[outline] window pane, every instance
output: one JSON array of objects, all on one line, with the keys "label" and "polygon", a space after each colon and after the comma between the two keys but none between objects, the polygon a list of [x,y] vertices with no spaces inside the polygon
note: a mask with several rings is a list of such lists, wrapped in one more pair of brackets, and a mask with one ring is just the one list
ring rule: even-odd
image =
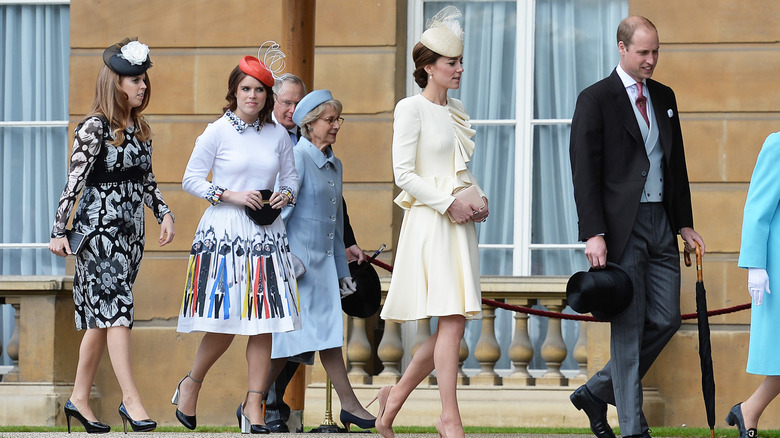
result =
[{"label": "window pane", "polygon": [[574,202],[569,153],[570,125],[551,125],[549,126],[535,126],[533,132],[534,143],[533,152],[534,167],[533,172],[533,208],[532,243],[557,244],[577,243],[577,218]]},{"label": "window pane", "polygon": [[[615,38],[617,25],[628,13],[628,2],[624,0],[536,0],[534,78],[534,119],[568,119],[572,117],[578,92],[608,75],[619,61]],[[578,242],[577,216],[574,200],[568,149],[570,128],[568,124],[536,125],[533,130],[533,162],[532,243],[571,244]],[[532,253],[532,273],[546,275],[569,275],[583,265],[584,257],[572,250],[545,250]]]},{"label": "window pane", "polygon": [[512,249],[488,249],[482,248],[480,251],[480,267],[481,275],[512,275],[513,253]]},{"label": "window pane", "polygon": [[485,192],[489,197],[489,207],[490,213],[489,220],[479,226],[479,244],[512,244],[513,240],[514,218],[514,186],[513,179],[515,152],[515,132],[514,127],[506,126],[477,126],[474,140],[476,144],[475,152],[470,165],[472,172]]},{"label": "window pane", "polygon": [[583,250],[579,249],[534,249],[531,254],[532,266],[531,275],[558,275],[569,276],[578,271],[587,271],[589,266]]},{"label": "window pane", "polygon": [[[0,41],[0,61],[3,71],[0,81],[0,121],[68,121],[69,11],[68,5],[23,5],[0,5],[0,26],[3,30],[3,37]],[[54,214],[60,194],[65,184],[67,160],[69,150],[67,128],[63,127],[0,127],[0,171],[2,178],[0,189],[0,242],[5,243],[37,243],[48,244]],[[43,249],[0,249],[0,274],[11,275],[64,274],[64,261]]]},{"label": "window pane", "polygon": [[49,251],[48,247],[44,248],[4,249],[0,252],[0,272],[4,275],[63,275],[65,272],[65,258],[56,256]]},{"label": "window pane", "polygon": [[463,13],[461,24],[466,34],[464,48],[464,71],[461,89],[450,91],[450,95],[463,101],[472,119],[510,119],[515,117],[516,83],[515,79],[516,23],[517,19],[516,1],[496,1],[494,2],[425,2],[424,15],[426,21],[447,5],[453,5]]},{"label": "window pane", "polygon": [[583,89],[608,75],[619,61],[615,36],[618,23],[628,14],[628,0],[536,0],[535,46],[535,76],[534,119],[570,119],[573,113],[577,95]]},{"label": "window pane", "polygon": [[[0,242],[5,243],[48,243],[58,201],[66,179],[67,145],[68,138],[65,127],[47,128],[11,127],[0,127],[0,168],[2,172],[2,180],[0,204]],[[47,250],[19,249],[2,249],[0,253],[0,275],[49,275],[65,273],[63,259],[52,254]]]}]

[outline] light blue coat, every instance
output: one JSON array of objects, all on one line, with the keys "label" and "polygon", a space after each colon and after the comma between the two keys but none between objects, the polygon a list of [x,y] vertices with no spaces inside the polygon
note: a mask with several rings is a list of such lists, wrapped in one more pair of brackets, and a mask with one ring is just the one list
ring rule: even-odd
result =
[{"label": "light blue coat", "polygon": [[760,375],[780,375],[780,344],[776,335],[780,332],[780,300],[780,284],[780,213],[780,146],[780,133],[772,133],[766,140],[759,154],[752,176],[744,209],[739,264],[741,268],[766,268],[769,278],[769,289],[774,293],[764,295],[763,302],[760,306],[753,305],[751,311],[750,339],[747,372]]},{"label": "light blue coat", "polygon": [[307,271],[297,282],[301,314],[302,330],[273,334],[272,358],[288,357],[311,351],[318,351],[343,346],[342,312],[339,288],[339,279],[350,275],[343,240],[342,179],[342,164],[329,147],[326,155],[305,138],[301,138],[294,148],[295,163],[299,178],[298,198],[295,206],[283,209],[282,216],[286,226],[291,252],[301,259]]}]

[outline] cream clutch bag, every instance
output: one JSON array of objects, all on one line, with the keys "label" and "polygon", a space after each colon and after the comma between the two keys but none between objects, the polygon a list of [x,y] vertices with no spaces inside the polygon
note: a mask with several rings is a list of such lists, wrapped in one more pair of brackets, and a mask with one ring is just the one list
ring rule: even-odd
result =
[{"label": "cream clutch bag", "polygon": [[[478,208],[483,208],[485,205],[483,198],[480,195],[476,187],[472,185],[466,188],[461,188],[453,192],[453,196],[460,200],[465,201],[472,205],[476,206]],[[449,218],[453,223],[457,223],[452,216],[448,213]]]}]

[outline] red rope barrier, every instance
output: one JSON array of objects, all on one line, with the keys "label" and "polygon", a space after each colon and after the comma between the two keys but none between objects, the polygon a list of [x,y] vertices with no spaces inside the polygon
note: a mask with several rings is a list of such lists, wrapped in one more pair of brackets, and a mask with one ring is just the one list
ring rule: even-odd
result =
[{"label": "red rope barrier", "polygon": [[[584,321],[605,322],[588,315],[572,314],[568,314],[546,311],[522,306],[512,305],[493,300],[483,298],[482,303],[495,307],[517,312],[544,317],[571,320]],[[712,310],[707,312],[708,317],[726,314],[744,310],[750,309],[751,305],[750,303],[739,305],[721,309]],[[385,270],[392,273],[394,267],[381,261],[374,259],[372,263]],[[697,319],[697,314],[695,313],[681,314],[682,320]]]}]

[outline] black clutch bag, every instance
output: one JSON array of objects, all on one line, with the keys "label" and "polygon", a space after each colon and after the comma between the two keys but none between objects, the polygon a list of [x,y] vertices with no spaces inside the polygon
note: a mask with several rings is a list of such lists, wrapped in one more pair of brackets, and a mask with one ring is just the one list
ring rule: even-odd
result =
[{"label": "black clutch bag", "polygon": [[86,244],[87,240],[87,235],[83,233],[77,232],[73,230],[67,230],[66,228],[65,232],[70,248],[72,254],[76,255],[79,254]]},{"label": "black clutch bag", "polygon": [[270,198],[273,192],[270,190],[259,190],[263,199],[262,208],[255,210],[245,206],[245,210],[248,216],[257,224],[261,226],[266,226],[272,224],[281,213],[281,209],[273,209],[270,204]]}]

